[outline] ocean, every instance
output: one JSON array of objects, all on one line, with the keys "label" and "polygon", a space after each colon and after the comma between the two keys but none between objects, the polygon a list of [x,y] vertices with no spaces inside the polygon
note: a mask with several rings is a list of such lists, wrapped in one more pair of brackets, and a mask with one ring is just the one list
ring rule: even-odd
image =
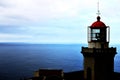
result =
[{"label": "ocean", "polygon": [[[84,44],[31,44],[13,43],[0,43],[0,80],[19,80],[23,78],[25,78],[32,77],[34,72],[35,71],[41,69],[63,69],[65,73],[66,72],[69,72],[83,70],[83,57],[81,53],[80,54],[82,45],[83,46],[88,46]],[[119,55],[120,49],[120,45],[115,45],[113,46],[117,48],[117,53],[114,59],[114,71],[116,72],[120,72],[120,53]]]}]

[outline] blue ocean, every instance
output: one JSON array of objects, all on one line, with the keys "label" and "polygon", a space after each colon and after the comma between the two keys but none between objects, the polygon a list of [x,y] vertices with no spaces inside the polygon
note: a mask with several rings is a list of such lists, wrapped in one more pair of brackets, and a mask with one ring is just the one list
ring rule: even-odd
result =
[{"label": "blue ocean", "polygon": [[[81,53],[80,54],[82,45],[83,46],[88,46],[84,44],[34,44],[10,43],[1,43],[0,46],[0,80],[19,80],[23,78],[25,78],[32,77],[34,72],[35,71],[39,69],[63,69],[65,73],[66,72],[70,72],[74,71],[83,70],[83,57]],[[116,47],[117,49],[117,53],[114,59],[115,64],[114,65],[114,71],[116,72],[120,72],[120,45],[115,45],[112,47]]]}]

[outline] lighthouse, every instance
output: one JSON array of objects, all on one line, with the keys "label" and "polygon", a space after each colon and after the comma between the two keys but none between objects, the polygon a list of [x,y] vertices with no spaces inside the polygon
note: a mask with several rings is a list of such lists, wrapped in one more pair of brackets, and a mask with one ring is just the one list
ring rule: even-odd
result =
[{"label": "lighthouse", "polygon": [[114,66],[114,57],[116,53],[116,48],[112,47],[109,47],[110,37],[110,27],[105,25],[105,23],[101,21],[101,18],[98,14],[97,19],[97,20],[90,25],[87,29],[89,30],[87,31],[88,37],[88,47],[82,47],[82,51],[81,52],[84,58],[84,79],[87,80],[111,80],[113,78]]}]

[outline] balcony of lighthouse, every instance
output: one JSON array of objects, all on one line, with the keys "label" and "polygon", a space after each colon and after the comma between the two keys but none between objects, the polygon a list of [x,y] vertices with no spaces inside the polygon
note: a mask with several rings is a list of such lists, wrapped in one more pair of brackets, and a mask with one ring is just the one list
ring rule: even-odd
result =
[{"label": "balcony of lighthouse", "polygon": [[82,56],[92,56],[90,57],[97,56],[111,56],[112,53],[114,55],[112,55],[113,57],[116,53],[116,48],[115,47],[107,48],[94,48],[82,47],[82,51],[80,52],[84,55]]}]

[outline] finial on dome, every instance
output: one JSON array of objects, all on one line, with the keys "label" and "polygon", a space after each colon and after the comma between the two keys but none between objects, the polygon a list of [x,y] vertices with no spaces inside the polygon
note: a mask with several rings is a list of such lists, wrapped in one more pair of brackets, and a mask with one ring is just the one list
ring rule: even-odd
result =
[{"label": "finial on dome", "polygon": [[99,4],[99,0],[98,0],[97,7],[97,15],[99,16],[100,15]]},{"label": "finial on dome", "polygon": [[97,16],[97,21],[100,21],[101,17],[100,19],[100,16]]},{"label": "finial on dome", "polygon": [[100,16],[99,4],[99,0],[98,0],[97,7],[97,13],[98,17],[97,15],[97,21],[100,21],[100,17],[99,14]]}]

